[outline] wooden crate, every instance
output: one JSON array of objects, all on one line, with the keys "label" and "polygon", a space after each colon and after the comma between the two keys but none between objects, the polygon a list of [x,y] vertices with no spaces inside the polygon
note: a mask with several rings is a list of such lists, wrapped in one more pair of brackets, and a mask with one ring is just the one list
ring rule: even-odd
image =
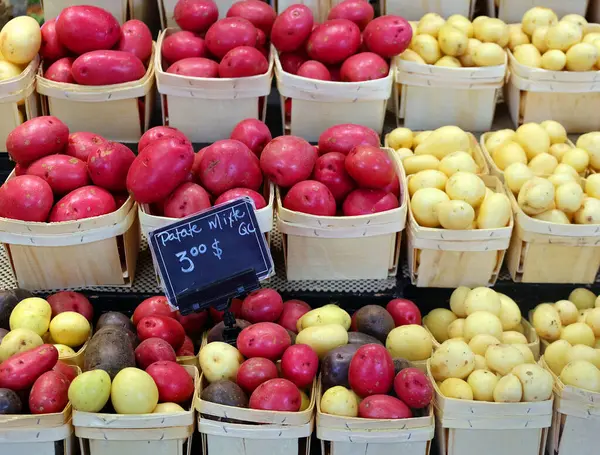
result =
[{"label": "wooden crate", "polygon": [[[495,229],[455,230],[422,227],[417,222],[409,209],[407,236],[408,263],[412,284],[418,287],[431,287],[454,288],[461,286],[475,287],[480,286],[493,286],[498,278],[510,240],[513,228],[512,216],[509,226]],[[506,194],[504,187],[497,177],[480,175],[487,187],[496,192]]]},{"label": "wooden crate", "polygon": [[[531,8],[537,6],[542,6],[552,9],[557,15],[559,19],[565,15],[570,14],[578,14],[585,17],[588,6],[588,0],[525,0],[487,0],[487,5],[488,15],[492,17],[497,17],[507,23],[521,23],[523,15]],[[495,1],[498,2],[498,7],[496,7]]]},{"label": "wooden crate", "polygon": [[10,132],[25,121],[38,116],[39,115],[38,100],[37,94],[35,91],[35,80],[40,61],[37,56],[23,71],[19,76],[9,79],[0,82],[0,125],[0,152],[6,152],[6,140]]},{"label": "wooden crate", "polygon": [[507,255],[507,265],[513,281],[527,283],[544,283],[589,284],[593,283],[600,268],[600,227],[596,225],[590,225],[558,224],[537,220],[525,214],[519,206],[513,194],[507,189],[515,217],[515,222],[510,246]]},{"label": "wooden crate", "polygon": [[503,87],[507,65],[479,68],[446,68],[406,61],[396,57],[393,62],[396,70],[394,89],[394,99],[398,120],[403,119],[403,126],[412,129],[429,130],[448,125],[455,125],[467,131],[487,131],[492,127],[499,91]]},{"label": "wooden crate", "polygon": [[153,112],[154,92],[154,52],[149,62],[147,71],[144,77],[137,81],[106,86],[83,86],[75,84],[58,83],[44,78],[41,67],[37,77],[37,91],[42,97],[45,114],[56,116],[66,124],[72,132],[79,131],[92,131],[112,141],[130,143],[137,143],[144,132],[149,128],[150,118]]},{"label": "wooden crate", "polygon": [[598,71],[579,72],[555,71],[528,67],[517,62],[511,52],[507,51],[509,55],[510,78],[505,87],[504,97],[509,109],[510,117],[516,126],[531,122],[538,123],[550,119],[561,123],[569,133],[583,133],[600,130],[600,110],[596,109],[600,101],[600,86],[597,82]]},{"label": "wooden crate", "polygon": [[275,59],[275,71],[278,89],[281,96],[281,106],[285,105],[285,99],[292,99],[291,112],[291,122],[287,124],[285,116],[285,109],[282,109],[282,124],[286,133],[299,136],[311,142],[316,142],[323,131],[332,126],[345,123],[353,123],[369,127],[381,134],[383,129],[386,111],[386,105],[392,93],[393,77],[393,67],[386,78],[362,82],[344,82],[322,81],[298,76],[283,71],[277,52],[273,50],[273,55]]},{"label": "wooden crate", "polygon": [[[191,453],[192,436],[195,428],[194,407],[193,402],[189,409],[183,412],[162,414],[152,414],[132,415],[93,413],[73,411],[73,425],[75,429],[75,434],[79,440],[82,455],[182,455]],[[183,366],[194,380],[196,391],[200,386],[199,372],[195,366]]]},{"label": "wooden crate", "polygon": [[405,226],[408,201],[406,179],[400,160],[392,149],[384,149],[392,158],[395,165],[402,190],[400,207],[386,212],[352,217],[340,216],[326,217],[310,215],[292,211],[283,207],[281,193],[277,187],[277,221],[279,230],[283,235],[283,246],[287,276],[287,280],[340,280],[363,279],[384,279],[397,274],[402,232]]},{"label": "wooden crate", "polygon": [[45,21],[56,18],[64,8],[83,5],[100,7],[108,11],[122,24],[128,19],[128,0],[42,0],[41,3],[44,13],[44,17]]},{"label": "wooden crate", "polygon": [[398,15],[410,21],[419,21],[426,13],[436,13],[445,18],[455,14],[459,14],[469,18],[473,17],[475,10],[476,0],[381,0],[380,3],[382,14],[391,15]]},{"label": "wooden crate", "polygon": [[551,425],[553,400],[538,402],[508,403],[499,403],[452,399],[443,396],[434,380],[428,365],[428,372],[434,388],[434,403],[436,410],[436,437],[439,455],[508,455],[542,455],[544,451],[548,429]]}]

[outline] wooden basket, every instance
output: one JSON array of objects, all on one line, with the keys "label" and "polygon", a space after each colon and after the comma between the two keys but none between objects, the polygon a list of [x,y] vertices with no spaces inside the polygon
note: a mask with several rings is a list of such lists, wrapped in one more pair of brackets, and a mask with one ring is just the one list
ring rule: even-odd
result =
[{"label": "wooden basket", "polygon": [[89,342],[93,334],[93,326],[91,326],[90,331],[88,338],[84,344],[76,351],[75,355],[65,356],[59,356],[59,360],[60,360],[66,363],[83,369],[85,352]]},{"label": "wooden basket", "polygon": [[317,403],[316,434],[321,443],[321,455],[388,455],[397,453],[404,455],[428,455],[434,434],[433,406],[428,416],[405,419],[393,419],[389,420],[341,417],[323,413],[320,407],[322,389],[319,385]]},{"label": "wooden basket", "polygon": [[363,279],[384,279],[397,274],[402,232],[405,226],[408,201],[406,179],[400,160],[392,149],[383,149],[392,157],[400,180],[401,196],[400,207],[386,212],[352,217],[322,217],[291,211],[283,207],[280,189],[277,187],[277,221],[279,230],[283,235],[283,245],[287,275],[287,280],[340,280]]},{"label": "wooden basket", "polygon": [[585,17],[588,6],[588,0],[570,0],[566,1],[562,0],[497,0],[499,4],[497,9],[494,0],[487,0],[488,15],[491,17],[497,17],[509,24],[517,23],[521,23],[523,15],[531,8],[537,6],[542,6],[552,9],[557,15],[559,19],[568,14],[578,14]]},{"label": "wooden basket", "polygon": [[362,125],[370,128],[381,134],[383,129],[387,103],[392,93],[393,77],[394,70],[391,65],[388,77],[376,80],[361,82],[339,82],[315,80],[291,74],[283,71],[277,52],[273,49],[273,54],[275,61],[275,72],[277,79],[277,85],[281,98],[281,106],[284,106],[287,98],[292,99],[291,112],[291,122],[287,126],[285,116],[285,109],[282,109],[282,123],[286,133],[302,137],[310,142],[316,142],[323,131],[332,126],[345,123],[352,123]]},{"label": "wooden basket", "polygon": [[42,0],[41,3],[43,9],[45,21],[56,18],[64,8],[82,5],[101,7],[109,12],[122,24],[128,19],[128,0]]},{"label": "wooden basket", "polygon": [[[191,441],[195,426],[194,411],[193,403],[187,411],[175,413],[130,415],[80,412],[73,411],[73,425],[81,447],[81,454],[86,455],[152,455],[157,454],[182,455],[191,453]],[[193,366],[183,366],[194,380],[196,392],[200,386],[199,371]]]},{"label": "wooden basket", "polygon": [[428,364],[428,373],[435,391],[434,399],[436,422],[436,437],[439,455],[505,455],[509,454],[520,455],[543,455],[548,429],[551,424],[553,399],[541,402],[503,403],[484,402],[447,398],[442,395],[432,375]]},{"label": "wooden basket", "polygon": [[42,97],[45,114],[56,116],[66,124],[72,132],[79,131],[92,131],[112,141],[130,143],[137,143],[142,135],[148,128],[153,110],[154,96],[154,51],[145,76],[137,81],[106,86],[83,86],[75,84],[59,83],[45,79],[41,67],[37,77],[37,91]]},{"label": "wooden basket", "polygon": [[[507,51],[509,55],[509,65],[510,77],[505,87],[505,98],[512,121],[517,126],[529,122],[539,123],[545,120],[552,119],[562,124],[568,133],[583,133],[600,130],[600,111],[597,107],[600,102],[600,71],[581,72],[555,71],[528,67],[517,62],[511,52]],[[599,31],[600,27],[592,24],[592,31]]]},{"label": "wooden basket", "polygon": [[398,15],[410,21],[419,21],[426,13],[436,13],[445,18],[455,14],[459,14],[469,18],[473,17],[475,10],[476,0],[380,0],[382,14],[389,15]]},{"label": "wooden basket", "polygon": [[177,75],[165,72],[160,51],[164,38],[178,29],[168,29],[160,34],[157,46],[159,50],[155,63],[157,85],[162,101],[163,124],[179,129],[193,142],[205,143],[228,138],[236,124],[247,118],[258,118],[265,121],[267,103],[265,101],[259,113],[261,98],[267,96],[271,89],[273,63],[271,59],[267,73],[257,76],[237,78],[201,78]]},{"label": "wooden basket", "polygon": [[0,151],[6,152],[6,140],[10,132],[25,121],[38,116],[39,114],[37,93],[35,91],[35,80],[39,65],[39,57],[36,57],[23,71],[19,76],[0,82]]},{"label": "wooden basket", "polygon": [[[407,236],[408,263],[412,284],[421,287],[455,288],[461,286],[475,287],[480,286],[493,286],[498,278],[510,240],[513,228],[512,215],[509,226],[496,229],[455,230],[421,227],[409,209]],[[485,184],[496,192],[506,194],[502,184],[496,177],[482,175],[481,177]]]},{"label": "wooden basket", "polygon": [[507,189],[515,217],[515,222],[513,234],[507,256],[507,265],[513,281],[527,283],[544,283],[589,284],[593,283],[600,268],[600,225],[591,225],[557,224],[538,220],[528,216],[521,209],[511,191]]},{"label": "wooden basket", "polygon": [[455,125],[467,131],[487,131],[492,127],[499,91],[504,84],[507,65],[479,68],[446,68],[406,61],[396,57],[392,63],[396,70],[394,89],[395,111],[399,120],[404,119],[403,126],[411,129],[430,130],[449,125]]}]

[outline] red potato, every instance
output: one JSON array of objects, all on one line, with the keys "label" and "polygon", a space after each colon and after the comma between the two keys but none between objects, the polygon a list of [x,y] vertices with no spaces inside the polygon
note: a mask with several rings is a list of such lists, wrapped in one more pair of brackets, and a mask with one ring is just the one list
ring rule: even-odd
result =
[{"label": "red potato", "polygon": [[161,338],[149,338],[142,341],[135,349],[135,357],[137,366],[142,369],[145,370],[152,364],[158,361],[176,361],[176,353],[172,346],[166,341]]},{"label": "red potato", "polygon": [[163,209],[164,216],[171,218],[182,218],[194,214],[211,207],[210,196],[206,190],[199,185],[191,182],[186,182],[181,185],[169,196],[165,202]]},{"label": "red potato", "polygon": [[374,8],[368,1],[362,0],[344,0],[344,1],[334,6],[330,11],[327,20],[338,19],[346,19],[355,23],[361,31],[364,30],[367,25],[374,17]]},{"label": "red potato", "polygon": [[62,373],[55,371],[47,371],[38,378],[33,385],[29,397],[29,408],[32,414],[46,414],[62,412],[69,402],[68,393],[70,382]]},{"label": "red potato", "polygon": [[187,58],[193,58],[206,57],[207,53],[206,43],[202,38],[189,31],[178,31],[166,37],[163,41],[161,52],[162,57],[169,63],[171,64]]},{"label": "red potato", "polygon": [[[265,33],[260,29],[256,28],[257,37],[256,44],[256,48],[262,51],[266,50],[268,54],[267,40],[267,37]],[[262,1],[258,0],[260,3],[264,3]],[[264,56],[268,58],[268,55]]]},{"label": "red potato", "polygon": [[254,357],[243,362],[240,366],[237,373],[236,382],[246,393],[250,394],[261,384],[267,381],[278,377],[278,371],[276,365],[269,359],[258,357]]},{"label": "red potato", "polygon": [[69,193],[57,202],[50,213],[48,222],[62,222],[79,220],[104,215],[116,211],[116,203],[113,196],[109,192],[102,188],[93,185],[89,185],[77,189]]},{"label": "red potato", "polygon": [[254,204],[256,210],[262,209],[267,206],[267,204],[263,196],[256,191],[245,188],[235,188],[222,193],[215,201],[215,205],[223,203],[246,196],[251,198]]},{"label": "red potato", "polygon": [[363,418],[378,419],[402,419],[412,417],[412,411],[407,405],[397,398],[390,396],[377,394],[370,396],[361,401],[359,405],[359,417]]},{"label": "red potato", "polygon": [[195,351],[193,342],[190,337],[186,335],[184,341],[184,342],[180,348],[178,349],[176,353],[177,357],[184,356],[193,356],[195,355]]},{"label": "red potato", "polygon": [[319,138],[318,145],[319,154],[323,154],[331,152],[338,152],[347,155],[358,145],[371,145],[375,147],[380,147],[380,141],[378,133],[371,129],[362,125],[350,124],[341,124],[329,128],[322,133]]},{"label": "red potato", "polygon": [[94,311],[93,306],[87,298],[81,293],[70,291],[62,291],[48,296],[46,300],[50,304],[52,311],[52,318],[58,314],[69,311],[76,312],[84,316],[89,321],[93,321]]},{"label": "red potato", "polygon": [[125,203],[129,198],[129,194],[127,193],[115,193],[113,195],[116,204],[117,210],[125,204]]},{"label": "red potato", "polygon": [[89,155],[100,148],[108,146],[109,142],[101,136],[90,132],[76,132],[68,136],[68,141],[67,146],[64,152],[67,155],[75,157],[87,163]]},{"label": "red potato", "polygon": [[145,62],[151,57],[153,45],[152,35],[147,25],[143,22],[139,20],[134,19],[125,22],[121,28],[119,41],[115,49],[117,50],[131,53],[143,62]]},{"label": "red potato", "polygon": [[289,380],[277,378],[269,380],[261,384],[255,389],[250,398],[249,405],[250,409],[254,409],[274,411],[296,412],[300,410],[302,399],[299,389]]},{"label": "red potato", "polygon": [[305,140],[295,136],[282,136],[274,139],[265,146],[260,158],[260,166],[265,176],[276,184],[282,187],[287,188],[291,187],[297,183],[308,179],[312,173],[317,157],[317,153],[314,147]]},{"label": "red potato", "polygon": [[155,203],[165,199],[182,183],[188,178],[194,159],[194,152],[192,146],[187,139],[181,139],[171,137],[155,141],[144,148],[142,153],[138,155],[130,167],[127,177],[127,188],[138,203]]},{"label": "red potato", "polygon": [[263,53],[254,47],[244,46],[239,46],[229,51],[222,59],[219,65],[219,76],[222,78],[228,78],[249,77],[264,74],[268,71],[269,64]]},{"label": "red potato", "polygon": [[400,199],[400,187],[399,180],[398,178],[394,178],[390,184],[384,188],[383,187],[383,191],[384,191],[394,194],[399,201]]},{"label": "red potato", "polygon": [[72,6],[63,9],[60,13],[56,20],[56,33],[61,44],[71,51],[78,55],[91,51],[112,49],[119,40],[120,32],[120,26],[116,18],[107,11],[101,8],[94,6]]},{"label": "red potato", "polygon": [[40,376],[54,367],[58,360],[58,350],[52,345],[48,344],[44,344],[32,349],[12,356],[0,364],[0,388],[7,388],[16,391],[23,390],[31,387]]},{"label": "red potato", "polygon": [[149,316],[162,316],[176,318],[176,314],[169,305],[166,296],[153,296],[142,301],[135,309],[132,318],[133,325],[137,326],[142,319]]},{"label": "red potato", "polygon": [[255,47],[257,38],[256,29],[252,23],[247,20],[240,17],[231,17],[218,20],[208,30],[205,37],[207,47],[210,52],[220,60],[231,50],[237,47],[244,46]]},{"label": "red potato", "polygon": [[343,203],[342,208],[344,216],[357,216],[366,215],[388,211],[399,207],[399,202],[395,195],[381,190],[359,188],[349,193]]},{"label": "red potato", "polygon": [[[342,82],[358,82],[374,80],[384,78],[389,74],[389,66],[385,60],[377,54],[370,52],[364,52],[354,55],[345,60],[341,67],[340,74]],[[358,0],[363,2],[365,0]]]},{"label": "red potato", "polygon": [[275,20],[271,32],[271,43],[281,52],[292,52],[302,47],[310,35],[313,28],[314,18],[311,9],[305,5],[299,4],[295,4],[285,9]]},{"label": "red potato", "polygon": [[349,174],[360,186],[365,188],[380,189],[384,188],[390,184],[397,176],[391,159],[386,152],[375,146],[367,145],[358,145],[346,157],[345,167]]},{"label": "red potato", "polygon": [[89,184],[90,180],[86,163],[77,158],[64,155],[49,155],[38,160],[29,165],[27,170],[27,174],[39,177],[45,180],[50,185],[55,195],[64,195],[76,189]]},{"label": "red potato", "polygon": [[272,28],[277,16],[277,14],[273,8],[266,2],[259,0],[245,0],[234,3],[227,12],[227,17],[241,17],[252,23],[255,27],[263,32],[266,36],[270,35]]},{"label": "red potato", "polygon": [[94,184],[108,190],[117,192],[127,190],[126,184],[127,174],[131,165],[136,157],[132,150],[120,143],[110,142],[107,147],[101,147],[91,153],[88,158],[87,165],[92,180]]},{"label": "red potato", "polygon": [[67,378],[69,385],[77,376],[77,371],[73,366],[69,365],[62,361],[58,360],[54,366],[51,371],[55,371],[61,374]]},{"label": "red potato", "polygon": [[294,333],[298,333],[297,326],[297,321],[306,313],[312,309],[307,303],[300,300],[290,300],[283,303],[283,309],[277,323],[286,329]]},{"label": "red potato", "polygon": [[285,121],[287,125],[291,120],[292,103],[292,99],[290,98],[286,98],[284,104],[284,111]]},{"label": "red potato", "polygon": [[45,22],[41,28],[42,41],[39,52],[41,58],[46,62],[53,62],[67,56],[69,52],[67,48],[59,41],[56,30],[56,19],[52,19]]},{"label": "red potato", "polygon": [[141,60],[134,55],[128,52],[109,50],[100,50],[86,53],[75,60],[72,67],[72,76],[79,85],[98,86],[119,84],[138,80],[144,77],[146,70]]},{"label": "red potato", "polygon": [[179,27],[183,30],[198,33],[203,33],[207,31],[210,26],[218,20],[219,14],[218,8],[216,4],[213,0],[178,0],[175,6],[173,17]]},{"label": "red potato", "polygon": [[338,65],[330,65],[328,68],[331,76],[331,80],[337,82],[341,81],[341,67]]},{"label": "red potato", "polygon": [[259,189],[263,179],[258,158],[246,145],[239,141],[226,139],[214,143],[205,150],[201,159],[199,176],[203,186],[213,195],[218,196],[230,189],[241,187],[255,190]]},{"label": "red potato", "polygon": [[207,310],[196,313],[192,313],[184,316],[177,312],[176,317],[177,319],[183,327],[186,333],[186,335],[194,337],[201,335],[208,319],[209,314]]},{"label": "red potato", "polygon": [[184,367],[178,364],[174,361],[161,361],[153,363],[145,370],[152,378],[157,386],[159,394],[159,402],[164,402],[183,403],[191,399],[194,393],[194,383],[193,379],[187,372]]},{"label": "red potato", "polygon": [[354,331],[354,332],[358,331],[356,317],[357,313],[355,312],[351,317],[351,322],[350,331]]},{"label": "red potato", "polygon": [[267,125],[263,122],[257,119],[250,118],[240,121],[234,128],[230,136],[230,139],[238,140],[246,145],[254,153],[259,157],[264,148],[272,139],[271,133]]},{"label": "red potato", "polygon": [[69,136],[69,130],[67,126],[57,118],[52,116],[41,116],[29,120],[18,126],[9,133],[6,142],[6,149],[13,160],[18,163],[23,164],[28,164],[38,159],[48,155],[62,153],[67,144]]},{"label": "red potato", "polygon": [[54,200],[52,190],[48,183],[39,177],[35,176],[24,175],[15,177],[8,180],[0,187],[0,217],[32,222],[42,222],[46,221],[51,210]]},{"label": "red potato", "polygon": [[149,316],[142,319],[137,325],[137,331],[140,341],[155,337],[161,338],[171,344],[174,350],[178,350],[182,345],[185,340],[185,332],[181,324],[175,319],[171,317],[161,316]]},{"label": "red potato", "polygon": [[319,157],[316,162],[313,176],[315,180],[325,185],[331,192],[337,203],[341,203],[351,191],[356,188],[356,184],[347,172],[345,168],[345,162],[346,156],[338,152],[330,152]]},{"label": "red potato", "polygon": [[307,180],[295,184],[288,192],[283,201],[283,205],[286,209],[307,214],[319,216],[335,216],[336,212],[336,202],[334,197],[330,190],[323,184],[317,181],[311,180]]},{"label": "red potato", "polygon": [[15,176],[19,176],[26,175],[27,173],[27,166],[21,165],[23,164],[16,163],[14,168]]},{"label": "red potato", "polygon": [[[191,171],[193,179],[192,181],[196,183],[201,184],[200,175],[200,171],[201,161],[204,153],[208,146],[199,150],[194,156],[194,160]],[[216,202],[215,200],[215,204],[216,206]]]},{"label": "red potato", "polygon": [[298,69],[296,74],[299,76],[314,79],[327,81],[331,81],[331,75],[328,68],[323,64],[315,60],[310,60],[303,63]]},{"label": "red potato", "polygon": [[243,356],[247,358],[258,357],[263,357],[273,361],[278,360],[286,349],[290,346],[291,342],[290,336],[284,328],[272,322],[261,322],[243,329],[238,336],[237,341],[237,345],[238,349]]},{"label": "red potato", "polygon": [[420,326],[422,322],[421,313],[418,307],[410,300],[399,298],[391,300],[386,306],[386,309],[391,315],[394,320],[396,327],[415,324]]},{"label": "red potato", "polygon": [[189,142],[188,138],[179,130],[175,128],[167,126],[158,126],[150,129],[145,132],[140,139],[138,145],[138,154],[142,152],[145,148],[153,142],[163,139],[172,138],[181,139]]},{"label": "red potato", "polygon": [[350,363],[348,377],[350,386],[352,390],[362,397],[378,394],[386,394],[391,390],[394,379],[394,366],[392,358],[390,354],[384,346],[375,344],[367,344],[362,346],[357,350]]},{"label": "red potato", "polygon": [[[229,309],[232,313],[236,319],[241,319],[241,315],[242,299],[233,298],[231,302],[230,308]],[[209,308],[209,313],[214,324],[216,324],[223,321],[224,312],[216,309],[212,307]]]},{"label": "red potato", "polygon": [[319,359],[317,354],[309,345],[292,345],[284,353],[281,360],[281,366],[282,376],[295,384],[298,388],[302,389],[311,386],[316,376],[319,366]]},{"label": "red potato", "polygon": [[283,310],[283,300],[281,296],[276,290],[268,288],[264,288],[251,293],[243,300],[241,309],[242,313],[242,318],[252,323],[265,322],[275,322],[280,316]]},{"label": "red potato", "polygon": [[219,75],[219,64],[207,58],[197,57],[193,57],[191,58],[187,58],[180,60],[168,67],[167,73],[175,74],[192,77],[213,78],[217,78]]},{"label": "red potato", "polygon": [[433,396],[433,388],[431,382],[425,374],[416,368],[405,368],[399,372],[394,381],[394,390],[399,399],[403,401],[407,405],[412,408],[424,408],[428,406],[432,400]]},{"label": "red potato", "polygon": [[287,72],[291,74],[297,74],[298,71],[302,64],[306,62],[308,58],[304,53],[292,52],[287,53],[280,53],[279,58],[283,71]]},{"label": "red potato", "polygon": [[400,16],[388,15],[375,18],[369,23],[364,30],[363,35],[363,41],[367,49],[385,58],[391,58],[402,53],[408,48],[413,36],[412,28],[408,22]]},{"label": "red potato", "polygon": [[306,49],[310,58],[328,64],[336,64],[341,62],[356,53],[361,43],[361,36],[359,27],[354,23],[345,19],[336,19],[326,21],[312,32],[307,42]]},{"label": "red potato", "polygon": [[75,60],[69,57],[65,57],[58,60],[51,64],[48,69],[44,71],[43,77],[46,79],[62,83],[75,83],[75,80],[72,75],[72,65]]}]

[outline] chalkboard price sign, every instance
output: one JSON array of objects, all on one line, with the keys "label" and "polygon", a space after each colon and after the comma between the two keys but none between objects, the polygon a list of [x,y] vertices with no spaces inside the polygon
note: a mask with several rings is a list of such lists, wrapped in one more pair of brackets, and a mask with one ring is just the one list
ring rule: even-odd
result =
[{"label": "chalkboard price sign", "polygon": [[199,311],[210,306],[222,309],[226,306],[229,299],[257,289],[260,281],[272,275],[274,268],[269,249],[264,236],[261,232],[254,211],[254,206],[250,198],[244,197],[214,207],[202,212],[180,220],[151,232],[149,240],[150,248],[168,300],[174,306],[183,314]]}]

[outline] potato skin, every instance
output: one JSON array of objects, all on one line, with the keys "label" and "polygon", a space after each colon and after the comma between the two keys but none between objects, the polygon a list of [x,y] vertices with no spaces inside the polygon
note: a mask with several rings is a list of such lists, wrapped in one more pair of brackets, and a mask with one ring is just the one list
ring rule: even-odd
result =
[{"label": "potato skin", "polygon": [[131,165],[135,159],[135,155],[131,149],[120,143],[110,142],[107,147],[102,147],[95,150],[89,155],[87,163],[90,175],[94,184],[110,191],[125,191],[127,174]]},{"label": "potato skin", "polygon": [[29,400],[29,407],[32,414],[38,414],[57,413],[62,411],[68,403],[68,391],[70,382],[63,374],[56,371],[48,371],[40,376],[35,382],[30,393]]},{"label": "potato skin", "polygon": [[89,184],[90,180],[87,169],[86,163],[74,157],[70,157],[66,155],[51,155],[39,159],[30,165],[27,170],[27,175],[35,175],[45,180],[50,186],[55,194],[61,195],[66,194],[76,189]]},{"label": "potato skin", "polygon": [[[46,221],[52,207],[53,201],[53,195],[51,187],[42,179],[36,176],[23,175],[12,178],[0,187],[0,217],[20,220],[25,221],[42,222]],[[35,195],[35,197],[27,198],[26,194]]]},{"label": "potato skin", "polygon": [[65,57],[56,61],[49,66],[47,70],[44,71],[44,78],[57,82],[64,83],[68,83],[72,84],[76,82],[75,81],[72,75],[72,65],[75,59],[69,57]]},{"label": "potato skin", "polygon": [[133,347],[126,331],[121,328],[110,326],[106,326],[98,331],[92,338],[86,348],[84,356],[84,371],[99,369],[106,371],[112,379],[122,369],[128,367],[135,367],[135,356]]},{"label": "potato skin", "polygon": [[71,51],[79,55],[92,51],[111,49],[116,44],[119,39],[120,33],[120,26],[117,20],[107,11],[101,8],[93,6],[72,6],[62,10],[56,21],[56,31],[60,43]]},{"label": "potato skin", "polygon": [[[364,30],[363,35],[363,40],[368,50],[377,54],[385,58],[390,58],[403,52],[409,45],[413,35],[411,25],[403,18],[398,16],[388,15],[376,18],[369,23]],[[393,35],[394,39],[391,39]]]},{"label": "potato skin", "polygon": [[138,80],[144,77],[146,70],[141,60],[129,52],[109,50],[100,50],[86,53],[75,60],[72,67],[72,75],[76,82],[81,85],[96,86],[119,84]]},{"label": "potato skin", "polygon": [[16,128],[8,135],[6,143],[6,149],[13,160],[20,164],[26,165],[38,159],[48,155],[60,153],[64,150],[67,144],[69,135],[69,130],[67,126],[57,118],[52,116],[42,116],[30,120],[22,124]]},{"label": "potato skin", "polygon": [[60,222],[77,220],[99,216],[113,212],[117,209],[114,197],[107,191],[97,186],[89,185],[75,190],[65,196],[55,205],[50,214],[49,219],[50,222]]},{"label": "potato skin", "polygon": [[0,388],[0,415],[15,414],[19,414],[22,410],[22,403],[20,398],[18,394],[11,390],[6,388]]},{"label": "potato skin", "polygon": [[15,355],[0,364],[0,388],[7,388],[17,391],[26,389],[34,384],[37,378],[54,367],[58,360],[58,351],[53,345],[45,344],[31,350]]},{"label": "potato skin", "polygon": [[306,5],[296,4],[291,6],[284,10],[275,20],[271,32],[271,40],[274,46],[281,52],[291,52],[300,48],[312,32],[314,20],[312,12]]},{"label": "potato skin", "polygon": [[121,28],[119,41],[116,50],[128,52],[134,55],[143,62],[149,59],[152,53],[152,35],[147,25],[141,21],[133,19],[124,23]]}]

